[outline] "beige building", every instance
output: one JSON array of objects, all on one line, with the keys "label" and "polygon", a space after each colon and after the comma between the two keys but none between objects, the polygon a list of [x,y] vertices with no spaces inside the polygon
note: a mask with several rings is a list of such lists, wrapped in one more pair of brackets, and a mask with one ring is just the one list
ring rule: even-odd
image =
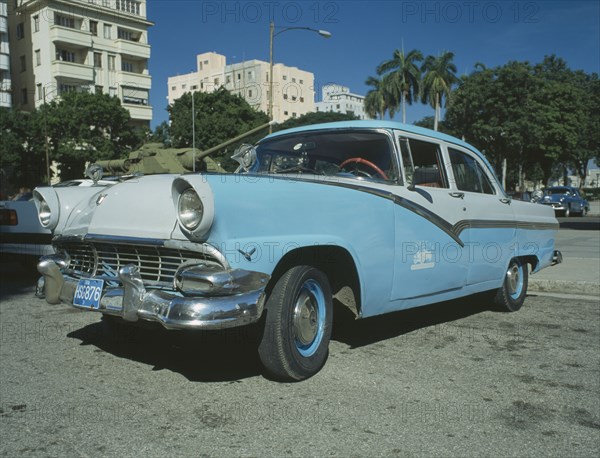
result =
[{"label": "beige building", "polygon": [[18,109],[30,110],[67,91],[93,91],[118,96],[124,107],[128,109],[135,124],[147,126],[152,118],[152,109],[149,103],[151,80],[148,68],[150,53],[147,30],[152,24],[146,17],[146,0],[17,0],[14,14],[9,15],[11,55],[13,106]]},{"label": "beige building", "polygon": [[[207,52],[197,56],[197,71],[192,73],[170,77],[168,79],[168,100],[170,104],[187,92],[200,91],[208,92],[223,87],[233,93],[241,95],[255,109],[268,113],[269,97],[269,63],[257,59],[227,65],[225,56],[212,52]],[[273,68],[273,86],[274,90],[273,107],[273,119],[278,123],[314,111],[315,107],[314,98],[314,73],[276,63]]]}]

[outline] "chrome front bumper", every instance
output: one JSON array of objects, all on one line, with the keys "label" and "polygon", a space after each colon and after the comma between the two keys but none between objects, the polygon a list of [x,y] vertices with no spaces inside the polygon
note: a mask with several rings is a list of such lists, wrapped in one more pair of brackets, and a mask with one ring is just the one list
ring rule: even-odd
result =
[{"label": "chrome front bumper", "polygon": [[[72,305],[78,280],[62,274],[61,269],[65,267],[64,260],[57,255],[43,257],[38,265],[38,270],[43,276],[38,283],[37,294],[43,294],[49,304],[68,303],[75,307],[122,317],[124,320],[134,322],[140,319],[158,322],[168,329],[222,329],[245,325],[258,321],[261,317],[264,306],[264,289],[270,276],[261,273],[238,270],[228,278],[243,279],[244,292],[234,288],[237,294],[204,296],[185,296],[172,290],[146,288],[137,267],[129,265],[120,268],[118,275],[123,287],[106,287],[102,295],[99,308],[93,309]],[[206,276],[207,284],[214,280],[214,272],[209,271]]]}]

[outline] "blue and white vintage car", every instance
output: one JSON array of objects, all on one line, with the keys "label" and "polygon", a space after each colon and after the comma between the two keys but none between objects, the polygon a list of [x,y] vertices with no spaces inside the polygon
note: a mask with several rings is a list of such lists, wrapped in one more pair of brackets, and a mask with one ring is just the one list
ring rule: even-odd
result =
[{"label": "blue and white vintage car", "polygon": [[97,311],[130,322],[153,320],[168,329],[214,330],[258,323],[263,331],[257,351],[268,373],[281,380],[302,380],[318,372],[326,361],[332,326],[334,296],[360,319],[487,291],[495,304],[508,311],[518,310],[525,300],[529,271],[535,272],[561,260],[553,245],[558,224],[550,207],[511,200],[505,193],[484,156],[473,147],[453,137],[409,125],[379,121],[358,121],[307,126],[280,132],[238,149],[235,156],[241,165],[236,174],[143,175],[102,189],[36,188],[35,194],[41,225],[52,230],[55,254],[39,261],[40,283],[49,304],[67,303],[81,309]]}]

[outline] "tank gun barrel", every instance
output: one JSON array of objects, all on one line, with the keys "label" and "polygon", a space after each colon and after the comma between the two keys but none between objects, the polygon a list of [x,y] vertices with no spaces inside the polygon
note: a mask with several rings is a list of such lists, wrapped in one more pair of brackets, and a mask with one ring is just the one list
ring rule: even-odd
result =
[{"label": "tank gun barrel", "polygon": [[246,137],[256,133],[266,128],[270,125],[276,124],[273,120],[269,122],[261,125],[249,131],[239,135],[220,144],[203,151],[199,152],[195,156],[197,160],[205,157],[230,145],[239,141]]}]

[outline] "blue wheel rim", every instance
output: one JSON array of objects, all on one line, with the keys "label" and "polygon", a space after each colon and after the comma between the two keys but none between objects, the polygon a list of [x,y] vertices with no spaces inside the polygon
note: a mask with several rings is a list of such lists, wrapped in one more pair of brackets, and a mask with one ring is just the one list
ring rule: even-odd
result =
[{"label": "blue wheel rim", "polygon": [[326,315],[325,297],[320,285],[316,280],[308,279],[302,285],[295,301],[293,313],[293,323],[294,341],[297,351],[304,357],[309,357],[316,353],[322,341],[325,327]]},{"label": "blue wheel rim", "polygon": [[523,289],[524,277],[523,264],[516,262],[511,262],[508,269],[507,274],[507,286],[508,292],[510,296],[513,300],[517,300],[522,293]]}]

